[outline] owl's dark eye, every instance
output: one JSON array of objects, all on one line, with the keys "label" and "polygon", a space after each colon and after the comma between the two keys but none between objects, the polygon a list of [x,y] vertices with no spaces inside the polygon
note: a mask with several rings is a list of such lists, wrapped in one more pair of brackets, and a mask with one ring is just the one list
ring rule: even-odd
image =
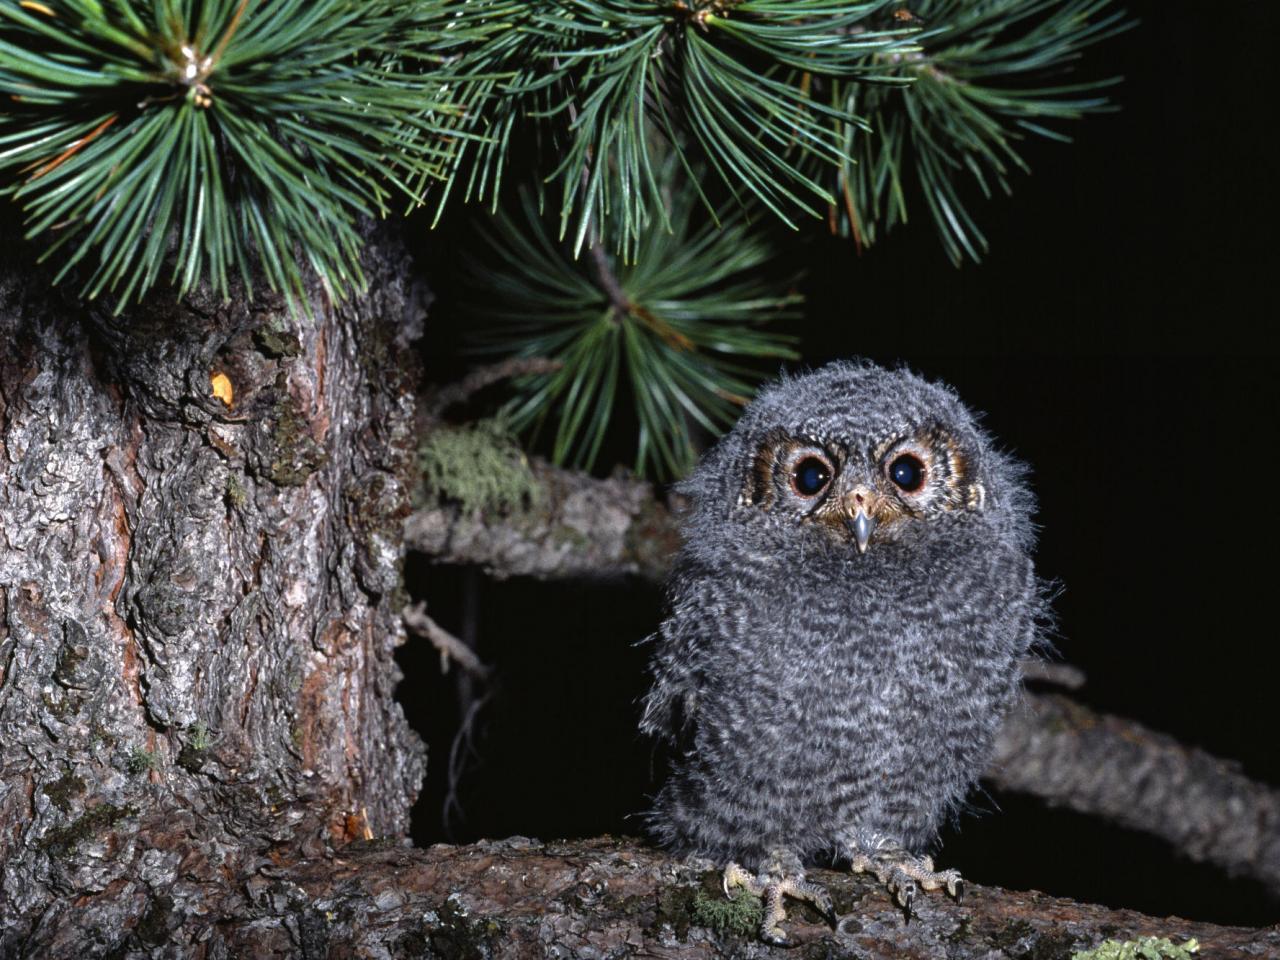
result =
[{"label": "owl's dark eye", "polygon": [[792,470],[792,483],[796,492],[805,497],[813,497],[820,493],[828,484],[831,478],[831,469],[824,461],[816,457],[810,456],[799,461]]},{"label": "owl's dark eye", "polygon": [[891,480],[901,489],[905,492],[911,493],[919,490],[923,484],[925,473],[925,467],[919,458],[910,454],[902,454],[894,459],[889,466],[888,472]]}]

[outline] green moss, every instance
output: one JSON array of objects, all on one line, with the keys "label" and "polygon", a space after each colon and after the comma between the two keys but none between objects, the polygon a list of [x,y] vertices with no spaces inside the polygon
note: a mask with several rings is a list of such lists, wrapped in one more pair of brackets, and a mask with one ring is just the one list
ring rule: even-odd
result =
[{"label": "green moss", "polygon": [[496,419],[478,421],[465,427],[439,427],[427,435],[419,450],[419,461],[427,496],[458,503],[467,514],[474,515],[483,512],[507,512],[536,505],[542,499],[543,491],[530,469],[527,459],[505,426]]},{"label": "green moss", "polygon": [[247,491],[237,474],[229,472],[226,482],[226,499],[231,506],[237,509],[243,508],[247,502]]},{"label": "green moss", "polygon": [[297,357],[301,352],[301,345],[299,339],[295,333],[289,330],[280,330],[264,327],[254,332],[254,339],[258,347],[263,354],[274,359]]},{"label": "green moss", "polygon": [[84,792],[85,786],[84,780],[69,771],[57,780],[45,785],[42,790],[49,799],[52,804],[65,814],[69,811],[72,799]]},{"label": "green moss", "polygon": [[194,774],[201,772],[207,757],[207,753],[214,743],[214,739],[204,722],[197,721],[188,728],[187,738],[182,747],[177,758],[177,763],[183,768]]},{"label": "green moss", "polygon": [[158,755],[153,751],[148,751],[141,748],[133,748],[126,762],[126,769],[130,775],[139,776],[157,768],[158,764]]},{"label": "green moss", "polygon": [[207,750],[213,745],[213,739],[207,727],[203,722],[197,721],[188,730],[189,735],[187,743],[193,750],[202,751]]},{"label": "green moss", "polygon": [[720,895],[710,894],[701,888],[694,892],[691,913],[692,923],[712,930],[722,936],[752,937],[756,935],[763,917],[763,907],[759,897],[742,892],[731,898]]},{"label": "green moss", "polygon": [[1180,945],[1176,945],[1167,938],[1147,937],[1126,941],[1107,940],[1090,950],[1074,952],[1071,960],[1190,960],[1199,950],[1199,944],[1195,939],[1191,939]]},{"label": "green moss", "polygon": [[266,471],[267,477],[279,487],[301,486],[312,473],[326,462],[327,454],[310,434],[308,422],[297,402],[288,391],[287,382],[283,373],[277,379],[276,387],[279,397],[275,410],[275,425],[271,436],[272,442],[271,458]]},{"label": "green moss", "polygon": [[70,853],[80,842],[91,838],[103,831],[110,828],[123,819],[136,815],[137,810],[130,806],[120,807],[107,803],[103,803],[91,808],[71,824],[51,831],[38,842],[38,848],[54,855]]}]

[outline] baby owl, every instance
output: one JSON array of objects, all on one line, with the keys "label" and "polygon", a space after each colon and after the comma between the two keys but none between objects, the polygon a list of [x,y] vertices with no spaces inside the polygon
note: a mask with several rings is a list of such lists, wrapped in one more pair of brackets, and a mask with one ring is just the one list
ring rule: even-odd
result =
[{"label": "baby owl", "polygon": [[1019,689],[1018,661],[1034,644],[1044,605],[1031,560],[1033,503],[1019,466],[999,451],[950,388],[868,363],[841,362],[766,387],[681,487],[692,503],[684,519],[684,543],[668,585],[670,614],[657,635],[641,729],[672,744],[675,765],[650,814],[657,837],[672,848],[726,862],[725,883],[765,897],[764,939],[782,943],[783,895],[806,900],[831,914],[826,891],[804,879],[803,864],[834,856],[878,877],[908,910],[918,889],[960,891],[957,871],[937,871],[925,852],[983,770],[997,729]]}]

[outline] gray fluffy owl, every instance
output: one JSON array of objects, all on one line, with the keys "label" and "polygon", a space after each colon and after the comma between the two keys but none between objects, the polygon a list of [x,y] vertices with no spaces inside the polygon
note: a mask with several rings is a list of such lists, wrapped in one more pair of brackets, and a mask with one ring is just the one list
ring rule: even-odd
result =
[{"label": "gray fluffy owl", "polygon": [[1033,501],[1018,465],[999,451],[950,388],[868,363],[839,362],[763,389],[732,431],[709,451],[682,489],[692,500],[684,521],[684,544],[669,582],[670,614],[658,633],[641,729],[675,746],[674,770],[656,799],[650,820],[659,840],[678,851],[727,861],[726,888],[741,886],[765,898],[764,939],[782,942],[783,895],[809,900],[830,915],[826,892],[804,879],[803,864],[834,856],[878,877],[908,910],[917,890],[945,888],[957,896],[960,878],[954,870],[937,871],[925,852],[985,768],[999,724],[1020,690],[1019,661],[1035,643],[1045,604],[1031,561]]}]

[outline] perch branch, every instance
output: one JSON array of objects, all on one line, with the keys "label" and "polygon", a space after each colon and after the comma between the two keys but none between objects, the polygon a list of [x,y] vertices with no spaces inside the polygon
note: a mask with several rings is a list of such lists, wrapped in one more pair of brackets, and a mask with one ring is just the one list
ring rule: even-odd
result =
[{"label": "perch branch", "polygon": [[219,923],[215,937],[227,955],[293,956],[301,943],[307,956],[487,956],[507,958],[558,956],[567,960],[606,957],[691,958],[756,958],[760,960],[817,956],[839,960],[945,956],[954,960],[994,957],[1063,957],[1106,941],[1159,935],[1180,944],[1195,937],[1209,957],[1227,959],[1275,955],[1280,948],[1280,929],[1249,930],[1147,916],[1030,893],[971,886],[961,904],[940,896],[917,898],[917,912],[909,923],[874,881],[846,872],[815,870],[810,876],[831,891],[841,921],[836,929],[803,906],[789,906],[790,948],[769,947],[747,934],[716,931],[712,926],[726,903],[718,874],[705,864],[678,862],[650,847],[606,837],[548,844],[519,838],[457,847],[440,845],[423,850],[379,843],[354,843],[332,856],[261,869],[244,887],[254,908],[248,923]]},{"label": "perch branch", "polygon": [[1086,675],[1081,669],[1070,664],[1049,662],[1038,660],[1024,660],[1021,664],[1021,669],[1024,680],[1043,683],[1073,691],[1080,689],[1085,685]]}]

